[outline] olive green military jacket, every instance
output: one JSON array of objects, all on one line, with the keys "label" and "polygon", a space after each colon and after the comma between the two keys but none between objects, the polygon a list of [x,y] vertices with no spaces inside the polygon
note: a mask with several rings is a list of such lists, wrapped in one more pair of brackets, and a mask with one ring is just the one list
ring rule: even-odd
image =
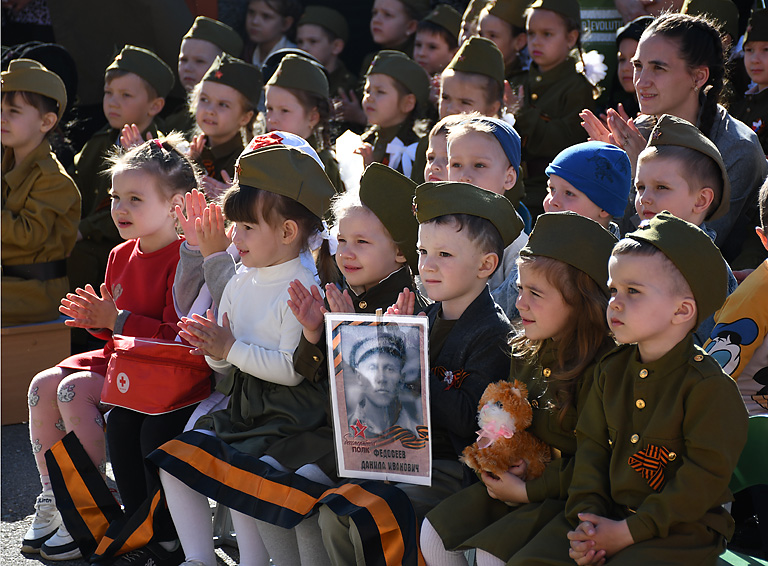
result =
[{"label": "olive green military jacket", "polygon": [[746,93],[744,100],[734,103],[729,109],[729,113],[735,118],[743,122],[753,130],[757,135],[764,153],[768,156],[768,88],[754,94]]},{"label": "olive green military jacket", "polygon": [[222,171],[226,171],[230,178],[234,180],[234,173],[236,160],[242,152],[245,146],[243,142],[241,134],[239,130],[231,139],[217,146],[212,147],[206,143],[198,158],[195,160],[204,170],[206,174],[218,181],[223,182]]},{"label": "olive green military jacket", "polygon": [[577,513],[587,512],[618,520],[625,519],[635,543],[658,537],[665,537],[680,524],[698,524],[729,538],[733,531],[733,519],[721,506],[732,499],[728,484],[746,440],[748,419],[737,385],[720,367],[715,360],[694,344],[690,333],[660,359],[650,363],[641,363],[636,345],[623,346],[604,357],[598,365],[593,386],[576,428],[578,443],[574,472],[566,508],[567,517],[573,525],[578,523]]},{"label": "olive green military jacket", "polygon": [[339,88],[347,96],[349,95],[349,91],[354,90],[358,87],[358,78],[352,74],[341,60],[338,60],[336,69],[328,75],[330,97],[333,98],[338,96]]},{"label": "olive green military jacket", "polygon": [[428,137],[419,137],[413,129],[413,125],[409,119],[401,124],[386,128],[381,128],[375,125],[368,128],[361,137],[362,141],[373,144],[373,161],[389,166],[401,173],[405,174],[402,161],[396,167],[392,167],[387,149],[388,144],[397,137],[406,147],[416,143],[415,153],[409,177],[418,184],[424,183],[424,170],[426,163],[426,152],[428,145]]}]

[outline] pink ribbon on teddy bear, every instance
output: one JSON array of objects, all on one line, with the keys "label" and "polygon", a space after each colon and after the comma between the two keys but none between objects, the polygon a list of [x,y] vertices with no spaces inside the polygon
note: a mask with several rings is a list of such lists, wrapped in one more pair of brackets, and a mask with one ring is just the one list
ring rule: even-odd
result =
[{"label": "pink ribbon on teddy bear", "polygon": [[499,437],[510,438],[514,435],[514,431],[512,431],[503,424],[497,428],[495,422],[490,422],[483,426],[484,427],[477,432],[477,444],[478,448],[483,449],[488,447],[494,443]]}]

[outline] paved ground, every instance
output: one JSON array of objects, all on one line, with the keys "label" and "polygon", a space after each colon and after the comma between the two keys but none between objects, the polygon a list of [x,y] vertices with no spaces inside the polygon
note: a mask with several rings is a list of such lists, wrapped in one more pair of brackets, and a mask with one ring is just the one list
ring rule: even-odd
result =
[{"label": "paved ground", "polygon": [[[27,424],[1,426],[0,448],[1,450],[0,463],[1,489],[0,494],[1,510],[0,519],[0,566],[36,566],[49,563],[38,555],[22,554],[19,549],[21,541],[32,520],[35,500],[40,491],[39,477],[30,448]],[[223,547],[216,550],[220,566],[231,566],[235,564],[239,556],[235,549]],[[62,566],[85,566],[90,563],[82,560],[56,562]]]}]

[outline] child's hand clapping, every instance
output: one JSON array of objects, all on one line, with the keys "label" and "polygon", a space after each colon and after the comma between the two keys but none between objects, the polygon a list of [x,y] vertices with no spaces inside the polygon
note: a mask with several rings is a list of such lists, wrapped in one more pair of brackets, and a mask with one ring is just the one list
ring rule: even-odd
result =
[{"label": "child's hand clapping", "polygon": [[222,170],[221,174],[223,181],[219,181],[212,177],[207,175],[202,178],[200,185],[206,196],[210,199],[217,199],[227,191],[232,185],[232,181],[227,172]]},{"label": "child's hand clapping", "polygon": [[178,335],[196,348],[190,352],[199,355],[207,355],[217,360],[225,360],[235,340],[231,331],[227,313],[223,314],[221,326],[216,323],[213,311],[209,309],[206,317],[194,313],[191,318],[183,317],[178,325],[181,330]]},{"label": "child's hand clapping", "polygon": [[185,194],[185,210],[182,210],[181,206],[176,205],[175,210],[176,216],[188,244],[194,246],[199,245],[195,226],[197,219],[201,219],[207,204],[203,193],[194,188],[192,191]]},{"label": "child's hand clapping", "polygon": [[232,230],[234,225],[226,232],[224,217],[221,208],[218,204],[209,204],[203,212],[202,218],[196,220],[195,225],[196,235],[202,255],[206,257],[214,253],[225,251],[231,242]]},{"label": "child's hand clapping", "polygon": [[415,294],[407,288],[404,288],[399,294],[396,303],[387,308],[386,314],[391,315],[413,315],[415,308]]},{"label": "child's hand clapping", "polygon": [[130,149],[140,145],[146,141],[153,139],[152,133],[147,131],[146,140],[142,138],[140,130],[136,124],[125,124],[121,131],[120,142],[121,147],[125,149]]},{"label": "child's hand clapping", "polygon": [[354,153],[361,155],[363,159],[364,167],[369,166],[373,161],[373,145],[364,141],[361,146],[354,150]]},{"label": "child's hand clapping", "polygon": [[316,344],[320,341],[322,334],[324,318],[324,314],[327,310],[324,304],[323,299],[317,286],[312,285],[310,290],[307,290],[305,286],[298,280],[294,280],[289,285],[288,291],[290,298],[287,303],[292,312],[298,321],[303,327],[303,333],[306,340],[312,344]]},{"label": "child's hand clapping", "polygon": [[336,286],[332,284],[326,284],[326,298],[331,312],[338,313],[354,313],[355,311],[353,302],[347,290],[340,292]]},{"label": "child's hand clapping", "polygon": [[61,301],[60,312],[72,318],[72,320],[66,320],[65,325],[80,328],[103,328],[114,330],[118,314],[118,310],[112,297],[106,285],[102,283],[100,287],[101,296],[100,297],[89,283],[85,288],[77,288],[75,293],[69,293]]}]

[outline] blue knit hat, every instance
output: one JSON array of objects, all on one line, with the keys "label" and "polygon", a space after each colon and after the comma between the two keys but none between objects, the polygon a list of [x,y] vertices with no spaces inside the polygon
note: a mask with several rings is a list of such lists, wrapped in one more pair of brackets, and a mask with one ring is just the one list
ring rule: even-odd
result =
[{"label": "blue knit hat", "polygon": [[598,141],[590,141],[571,146],[559,153],[545,171],[547,176],[556,175],[562,178],[582,192],[595,204],[613,216],[621,216],[627,204],[632,181],[630,161],[625,151],[611,144]]},{"label": "blue knit hat", "polygon": [[514,128],[505,121],[496,118],[495,117],[474,117],[467,121],[470,123],[481,123],[490,126],[492,132],[502,147],[504,152],[510,163],[518,174],[521,158],[521,138]]}]

